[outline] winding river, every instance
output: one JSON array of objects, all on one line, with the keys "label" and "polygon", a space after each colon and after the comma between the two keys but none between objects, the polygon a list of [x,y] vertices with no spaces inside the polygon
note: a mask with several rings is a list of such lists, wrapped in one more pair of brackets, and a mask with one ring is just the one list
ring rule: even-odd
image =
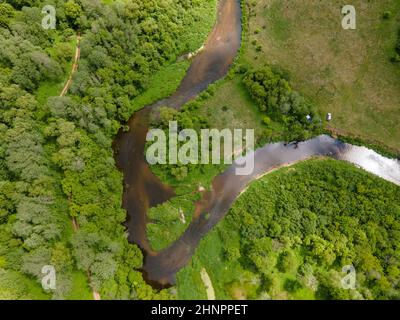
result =
[{"label": "winding river", "polygon": [[201,200],[196,203],[192,221],[181,237],[166,249],[155,253],[151,248],[146,235],[147,213],[150,208],[165,202],[174,196],[174,191],[163,183],[151,171],[144,157],[145,140],[149,127],[149,116],[152,109],[165,105],[178,109],[205,89],[210,84],[225,76],[229,69],[241,45],[241,9],[239,0],[219,0],[217,23],[207,40],[204,50],[194,58],[190,67],[175,94],[135,113],[128,123],[129,131],[119,133],[114,143],[116,162],[124,177],[123,207],[128,211],[127,228],[129,232],[129,241],[138,245],[143,251],[145,255],[143,270],[147,280],[158,287],[168,286],[175,283],[176,273],[188,263],[200,241],[225,215],[235,200],[247,187],[249,183],[274,169],[316,157],[328,157],[349,162],[400,186],[400,161],[386,158],[369,149],[344,143],[325,135],[303,142],[297,146],[280,143],[267,145],[255,151],[255,169],[252,175],[244,176],[235,176],[235,164],[213,179],[211,192],[204,192]]}]

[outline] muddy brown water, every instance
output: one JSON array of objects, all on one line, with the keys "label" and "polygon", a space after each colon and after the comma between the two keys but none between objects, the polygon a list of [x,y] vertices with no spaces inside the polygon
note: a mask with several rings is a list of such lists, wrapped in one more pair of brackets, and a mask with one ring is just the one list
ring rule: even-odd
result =
[{"label": "muddy brown water", "polygon": [[[149,127],[149,118],[151,110],[161,106],[170,106],[178,109],[206,89],[208,85],[224,77],[228,71],[241,45],[241,9],[239,0],[220,0],[217,11],[217,22],[207,40],[203,51],[193,59],[190,67],[176,92],[171,97],[157,102],[135,113],[128,122],[129,132],[120,132],[114,143],[116,161],[119,168],[123,173],[124,181],[123,207],[127,210],[128,218],[126,225],[129,232],[128,240],[138,245],[145,252],[145,260],[144,271],[148,276],[148,280],[165,285],[174,282],[172,276],[176,271],[168,272],[168,276],[163,275],[166,270],[162,270],[163,266],[159,264],[161,269],[157,273],[158,257],[163,257],[152,250],[146,236],[146,226],[148,222],[147,213],[150,208],[163,203],[174,196],[174,191],[169,187],[163,184],[151,171],[144,157],[145,140]],[[177,261],[188,260],[186,258],[175,256]]]},{"label": "muddy brown water", "polygon": [[211,191],[204,193],[201,200],[196,203],[192,221],[181,237],[166,249],[155,253],[151,248],[146,235],[146,227],[148,222],[147,213],[150,208],[166,202],[174,196],[174,192],[170,187],[165,185],[151,171],[145,159],[144,152],[146,136],[149,128],[149,116],[152,109],[165,105],[179,109],[180,107],[206,89],[208,85],[223,77],[228,71],[240,47],[241,39],[241,9],[239,0],[219,0],[218,17],[216,25],[207,40],[205,50],[193,59],[191,66],[175,94],[135,113],[128,123],[129,131],[119,133],[114,143],[116,162],[124,177],[123,207],[127,210],[128,216],[126,224],[129,233],[128,240],[138,245],[143,251],[145,257],[143,271],[148,282],[159,288],[175,284],[176,273],[188,263],[200,241],[225,215],[235,200],[246,188],[248,184],[273,169],[292,164],[319,156],[325,156],[350,162],[385,179],[400,185],[400,161],[385,158],[366,148],[349,145],[324,135],[295,146],[281,143],[267,145],[247,156],[255,156],[255,168],[253,174],[246,176],[237,176],[235,173],[236,163],[214,178]]}]

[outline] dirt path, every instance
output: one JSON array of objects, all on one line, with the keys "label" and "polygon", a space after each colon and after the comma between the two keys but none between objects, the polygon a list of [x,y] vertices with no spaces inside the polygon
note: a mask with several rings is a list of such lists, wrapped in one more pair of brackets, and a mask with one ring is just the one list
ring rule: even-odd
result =
[{"label": "dirt path", "polygon": [[216,300],[214,288],[213,287],[212,282],[205,268],[202,268],[200,273],[201,277],[202,280],[206,289],[207,295],[207,299],[210,300]]},{"label": "dirt path", "polygon": [[[69,77],[62,90],[59,96],[62,97],[66,95],[72,83],[72,80],[73,76],[78,69],[78,66],[80,58],[80,46],[81,36],[78,32],[77,37],[77,39],[75,53],[74,61],[71,70]],[[80,227],[75,217],[72,217],[72,223],[74,232],[78,231]],[[92,289],[92,293],[94,301],[95,300],[101,300],[101,298],[100,294],[96,291]],[[89,280],[91,278],[90,271],[88,271],[88,276]],[[72,199],[68,199],[69,201]]]},{"label": "dirt path", "polygon": [[77,34],[77,42],[76,46],[74,62],[68,79],[63,88],[61,94],[60,92],[60,97],[61,97],[65,96],[69,89],[71,85],[73,76],[74,74],[77,70],[80,57],[80,42],[81,38],[80,34]]}]

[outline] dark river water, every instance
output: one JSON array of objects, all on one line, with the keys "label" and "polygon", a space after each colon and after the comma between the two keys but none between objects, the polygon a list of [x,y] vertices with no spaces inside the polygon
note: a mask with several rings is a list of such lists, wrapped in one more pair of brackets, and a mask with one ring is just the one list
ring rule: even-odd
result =
[{"label": "dark river water", "polygon": [[400,186],[400,161],[383,157],[371,150],[346,144],[324,135],[295,146],[281,143],[267,145],[248,155],[255,157],[255,168],[253,174],[245,176],[235,175],[236,164],[232,165],[224,172],[214,178],[211,191],[204,193],[202,199],[197,203],[192,221],[182,236],[169,247],[156,253],[151,249],[146,235],[147,215],[149,208],[162,204],[174,196],[174,191],[159,180],[151,171],[145,159],[144,152],[146,136],[149,129],[149,115],[152,109],[165,105],[179,109],[184,104],[195,97],[209,85],[226,75],[241,45],[241,9],[239,0],[220,0],[218,10],[218,20],[206,43],[204,50],[193,59],[191,66],[175,94],[170,97],[136,112],[128,122],[129,131],[119,133],[114,143],[116,162],[124,177],[123,207],[127,210],[128,218],[126,225],[129,232],[129,241],[136,244],[143,250],[145,257],[143,271],[146,279],[157,287],[167,286],[175,283],[175,274],[189,262],[202,237],[222,219],[238,196],[246,189],[249,183],[274,169],[319,156],[324,156],[347,161]]}]

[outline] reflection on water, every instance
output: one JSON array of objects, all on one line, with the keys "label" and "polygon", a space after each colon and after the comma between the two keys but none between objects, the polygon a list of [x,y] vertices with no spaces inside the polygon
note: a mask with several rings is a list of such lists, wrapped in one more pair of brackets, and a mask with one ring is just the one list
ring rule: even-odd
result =
[{"label": "reflection on water", "polygon": [[395,159],[389,159],[365,147],[354,146],[352,145],[347,145],[346,152],[341,155],[338,159],[347,161],[360,167],[367,171],[376,175],[386,180],[394,183],[400,186],[400,172],[399,174],[400,161]]},{"label": "reflection on water", "polygon": [[[128,216],[126,226],[129,232],[128,240],[138,245],[143,251],[145,255],[145,261],[149,261],[151,257],[155,257],[159,254],[152,251],[146,235],[147,213],[150,208],[162,203],[174,196],[173,190],[161,182],[151,171],[144,157],[145,138],[149,127],[149,114],[151,110],[163,106],[178,108],[206,89],[208,85],[222,78],[228,71],[240,47],[241,41],[241,11],[240,0],[219,0],[217,23],[208,38],[204,50],[193,59],[190,67],[176,92],[170,97],[155,103],[134,114],[128,123],[129,132],[120,131],[114,142],[115,157],[118,168],[123,172],[124,185],[123,202],[123,208],[127,210]],[[160,277],[155,276],[149,271],[149,280]],[[189,245],[186,256],[190,256],[189,252],[193,249]],[[150,263],[146,262],[144,273],[148,271],[147,267]],[[181,259],[176,256],[168,261]],[[182,264],[177,260],[177,266]]]}]

